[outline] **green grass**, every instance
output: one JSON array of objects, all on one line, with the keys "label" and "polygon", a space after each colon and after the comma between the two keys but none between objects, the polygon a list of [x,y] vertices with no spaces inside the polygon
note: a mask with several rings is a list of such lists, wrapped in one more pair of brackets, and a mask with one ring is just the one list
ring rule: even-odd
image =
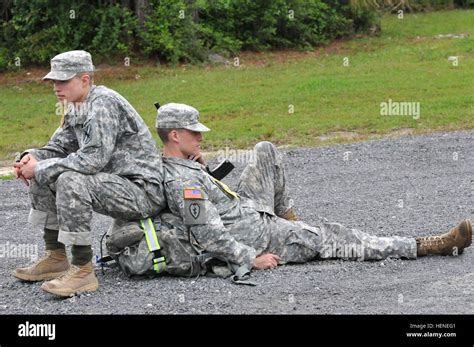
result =
[{"label": "green grass", "polygon": [[[188,103],[201,111],[201,120],[213,130],[206,135],[205,150],[217,150],[225,146],[244,149],[263,139],[277,143],[304,146],[313,146],[322,143],[318,136],[339,131],[357,132],[362,138],[389,133],[397,129],[412,128],[417,133],[440,130],[474,129],[474,10],[458,10],[408,15],[401,21],[395,16],[384,16],[381,37],[363,37],[338,44],[338,49],[323,49],[321,54],[301,54],[300,58],[280,62],[270,53],[266,64],[248,64],[243,56],[240,68],[228,67],[136,67],[134,71],[140,75],[140,79],[130,78],[130,71],[115,70],[115,74],[102,77],[99,81],[125,96],[154,130],[155,112],[153,101]],[[54,114],[54,98],[51,85],[40,82],[0,85],[0,125],[3,133],[0,139],[0,159],[11,159],[16,151],[45,144],[60,120]],[[380,103],[390,99],[394,101],[417,102],[421,103],[421,117],[417,120],[409,116],[380,116]],[[469,34],[465,39],[434,39],[435,34]],[[454,67],[448,56],[460,56],[458,66]],[[343,57],[349,57],[350,67],[343,67]],[[294,106],[295,114],[289,114],[289,104]],[[346,139],[336,139],[330,142],[349,141]]]},{"label": "green grass", "polygon": [[6,174],[8,175],[0,175],[0,180],[12,180],[16,177],[15,176],[11,174]]}]

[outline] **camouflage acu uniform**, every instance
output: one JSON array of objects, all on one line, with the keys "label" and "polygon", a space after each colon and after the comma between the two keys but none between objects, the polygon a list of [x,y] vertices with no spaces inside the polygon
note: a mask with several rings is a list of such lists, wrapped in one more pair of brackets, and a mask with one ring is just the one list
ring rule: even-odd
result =
[{"label": "camouflage acu uniform", "polygon": [[202,169],[201,165],[195,162],[178,158],[163,158],[165,191],[171,213],[180,217],[180,223],[174,222],[174,226],[184,233],[189,232],[189,240],[194,246],[237,265],[252,268],[256,256],[266,253],[274,253],[280,256],[280,264],[303,262],[315,259],[341,258],[366,260],[393,257],[416,258],[416,239],[400,237],[376,237],[355,229],[349,229],[337,223],[319,222],[313,226],[297,221],[290,221],[277,217],[292,207],[293,202],[287,191],[285,173],[281,157],[274,145],[268,142],[261,142],[255,146],[253,161],[248,164],[241,176],[236,196]]},{"label": "camouflage acu uniform", "polygon": [[[80,108],[70,105],[66,113],[64,126],[56,131],[47,145],[41,148],[28,151],[39,161],[35,170],[35,177],[31,182],[29,190],[32,207],[29,220],[35,225],[59,231],[58,241],[65,244],[91,245],[90,223],[93,210],[99,213],[122,219],[137,219],[156,215],[165,205],[162,189],[162,161],[148,127],[132,106],[119,94],[103,86],[92,86],[89,94]],[[63,53],[52,60],[52,71],[44,78],[57,79],[68,79],[73,77],[61,59],[54,61]],[[84,70],[88,72],[87,62],[90,57],[87,52],[81,51],[68,52],[67,62],[71,62],[77,53],[77,59],[86,59]]]}]

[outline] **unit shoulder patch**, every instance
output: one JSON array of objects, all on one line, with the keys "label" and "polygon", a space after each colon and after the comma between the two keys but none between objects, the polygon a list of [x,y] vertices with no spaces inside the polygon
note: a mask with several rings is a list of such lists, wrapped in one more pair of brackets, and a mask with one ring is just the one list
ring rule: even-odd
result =
[{"label": "unit shoulder patch", "polygon": [[184,188],[183,192],[184,198],[184,225],[191,225],[206,224],[207,222],[206,204],[205,195],[201,189],[197,188]]}]

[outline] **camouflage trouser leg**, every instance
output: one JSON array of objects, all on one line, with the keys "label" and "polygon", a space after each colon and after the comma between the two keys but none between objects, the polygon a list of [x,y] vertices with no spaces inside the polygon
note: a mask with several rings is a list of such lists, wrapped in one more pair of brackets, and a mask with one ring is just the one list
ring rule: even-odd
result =
[{"label": "camouflage trouser leg", "polygon": [[31,208],[28,220],[32,225],[41,229],[59,230],[56,203],[56,189],[55,185],[46,186],[40,185],[33,179],[31,179],[29,187],[29,195],[31,204]]},{"label": "camouflage trouser leg", "polygon": [[319,229],[310,226],[300,221],[295,222],[272,216],[262,216],[267,220],[266,224],[268,229],[266,233],[269,239],[268,248],[262,251],[259,255],[265,253],[271,253],[276,254],[280,257],[279,264],[294,263],[301,263],[313,260],[318,256],[322,240],[319,234]]},{"label": "camouflage trouser leg", "polygon": [[310,226],[302,222],[287,221],[280,218],[269,217],[273,222],[267,223],[268,227],[267,233],[270,237],[269,247],[260,253],[272,252],[280,256],[280,263],[299,263],[317,259],[328,259],[335,258],[353,260],[379,260],[387,258],[399,258],[416,259],[417,253],[416,242],[414,238],[398,237],[379,237],[368,234],[356,229],[350,229],[337,223],[320,223],[315,226]]},{"label": "camouflage trouser leg", "polygon": [[[93,211],[119,219],[138,219],[156,215],[161,208],[150,201],[144,189],[126,179],[116,175],[104,173],[100,173],[93,175],[85,175],[71,171],[61,174],[55,184],[55,192],[49,187],[41,187],[42,196],[36,195],[35,200],[42,199],[40,207],[44,207],[43,211],[50,215],[57,214],[57,221],[59,225],[59,234],[58,241],[67,245],[90,245],[92,240],[90,225]],[[33,208],[35,206],[32,198]]]},{"label": "camouflage trouser leg", "polygon": [[394,236],[390,237],[380,237],[368,234],[357,229],[350,229],[338,223],[332,223],[324,222],[317,225],[320,231],[322,242],[318,257],[322,259],[337,258],[357,260],[379,260],[387,258],[399,258],[416,259],[417,255],[417,248],[415,238]]},{"label": "camouflage trouser leg", "polygon": [[290,197],[286,187],[286,176],[282,160],[281,155],[272,143],[268,142],[261,142],[255,145],[253,159],[245,168],[241,176],[237,191],[239,195],[249,199],[256,203],[257,210],[271,214],[282,215],[294,205],[293,201]]}]

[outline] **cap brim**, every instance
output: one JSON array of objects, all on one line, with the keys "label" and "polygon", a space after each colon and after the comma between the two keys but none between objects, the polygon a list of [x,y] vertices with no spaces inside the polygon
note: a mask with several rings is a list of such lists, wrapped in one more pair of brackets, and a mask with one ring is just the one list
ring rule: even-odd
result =
[{"label": "cap brim", "polygon": [[64,81],[72,79],[73,77],[77,75],[77,73],[76,72],[56,71],[52,71],[42,78],[42,80],[57,80]]},{"label": "cap brim", "polygon": [[185,129],[197,132],[206,132],[210,131],[210,129],[201,123],[197,123],[197,124],[190,125],[183,128]]}]

